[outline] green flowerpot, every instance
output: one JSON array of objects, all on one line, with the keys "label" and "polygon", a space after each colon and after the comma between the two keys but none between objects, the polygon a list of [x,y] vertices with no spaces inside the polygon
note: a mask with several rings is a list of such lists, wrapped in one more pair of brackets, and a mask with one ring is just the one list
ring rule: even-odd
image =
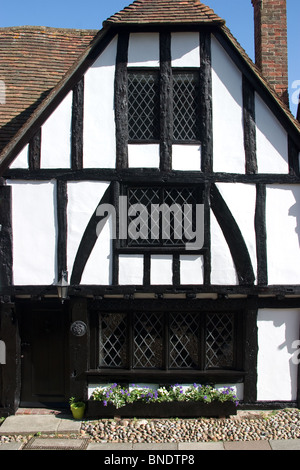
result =
[{"label": "green flowerpot", "polygon": [[83,418],[85,411],[85,404],[83,403],[79,403],[77,404],[73,404],[70,406],[72,414],[74,419],[79,420],[80,420]]}]

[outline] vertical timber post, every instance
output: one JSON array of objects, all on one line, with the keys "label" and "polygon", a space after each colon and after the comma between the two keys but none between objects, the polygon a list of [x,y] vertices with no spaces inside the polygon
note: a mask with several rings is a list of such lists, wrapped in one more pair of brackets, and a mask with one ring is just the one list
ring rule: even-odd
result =
[{"label": "vertical timber post", "polygon": [[88,321],[87,300],[82,298],[78,299],[72,299],[70,303],[71,314],[70,337],[70,395],[78,399],[87,400],[87,384],[86,371],[88,370],[89,362],[89,332]]}]

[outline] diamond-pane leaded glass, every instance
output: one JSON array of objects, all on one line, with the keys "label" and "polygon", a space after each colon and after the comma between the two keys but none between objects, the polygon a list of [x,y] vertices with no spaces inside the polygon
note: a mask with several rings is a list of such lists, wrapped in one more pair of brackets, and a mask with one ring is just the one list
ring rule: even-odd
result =
[{"label": "diamond-pane leaded glass", "polygon": [[[132,187],[128,188],[128,207],[129,211],[128,224],[128,246],[167,246],[182,245],[189,241],[193,241],[193,237],[196,229],[196,204],[200,204],[199,195],[199,188],[191,187],[153,187]],[[130,213],[132,207],[135,211],[131,217]]]},{"label": "diamond-pane leaded glass", "polygon": [[120,313],[116,314],[100,314],[100,367],[126,367],[127,363],[127,329],[126,314]]},{"label": "diamond-pane leaded glass", "polygon": [[128,115],[129,137],[130,140],[159,140],[159,83],[158,72],[129,72],[128,77]]},{"label": "diamond-pane leaded glass", "polygon": [[156,313],[152,313],[146,312],[146,313],[135,314],[134,321],[133,335],[134,337],[134,368],[162,368],[163,334],[163,315]]},{"label": "diamond-pane leaded glass", "polygon": [[199,319],[198,315],[187,314],[186,313],[178,314],[170,314],[170,355],[169,364],[170,368],[197,368],[199,360]]},{"label": "diamond-pane leaded glass", "polygon": [[135,215],[131,217],[129,212],[128,223],[129,221],[128,234],[128,246],[132,246],[141,245],[145,246],[150,245],[159,245],[159,239],[154,239],[151,234],[151,224],[157,224],[154,219],[151,221],[151,207],[155,204],[160,204],[161,192],[159,187],[136,187],[128,189],[128,207],[134,207],[138,210],[138,205],[144,206],[146,210],[143,214],[139,212],[138,226],[134,225],[134,220],[137,220]]},{"label": "diamond-pane leaded glass", "polygon": [[181,72],[173,74],[173,139],[179,141],[200,140],[199,109],[199,75],[195,72]]},{"label": "diamond-pane leaded glass", "polygon": [[107,368],[138,369],[182,369],[199,370],[203,368],[208,369],[233,369],[235,365],[236,336],[235,331],[237,320],[234,313],[228,312],[224,313],[168,312],[151,312],[147,311],[136,313],[99,313],[99,367]]},{"label": "diamond-pane leaded glass", "polygon": [[233,367],[234,335],[234,317],[232,313],[222,314],[215,313],[207,315],[206,326],[206,360],[207,368],[212,368]]},{"label": "diamond-pane leaded glass", "polygon": [[173,207],[178,209],[171,212],[171,219],[165,222],[170,223],[170,237],[166,237],[164,241],[164,245],[181,245],[192,239],[187,237],[188,224],[190,224],[190,231],[195,232],[196,226],[196,204],[201,202],[198,199],[198,191],[193,187],[170,188],[166,187],[164,191],[164,202],[167,207]]}]

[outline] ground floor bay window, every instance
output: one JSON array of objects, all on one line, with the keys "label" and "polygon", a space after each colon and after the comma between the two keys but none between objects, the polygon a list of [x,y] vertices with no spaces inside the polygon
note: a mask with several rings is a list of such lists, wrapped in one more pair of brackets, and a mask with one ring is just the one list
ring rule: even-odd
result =
[{"label": "ground floor bay window", "polygon": [[229,377],[235,371],[241,371],[243,366],[243,315],[239,311],[209,312],[174,312],[133,311],[129,312],[93,312],[93,356],[94,368],[101,371],[101,375],[124,379],[144,378],[159,379],[159,383],[176,382],[198,378],[200,382],[207,381],[219,375],[224,379]]}]

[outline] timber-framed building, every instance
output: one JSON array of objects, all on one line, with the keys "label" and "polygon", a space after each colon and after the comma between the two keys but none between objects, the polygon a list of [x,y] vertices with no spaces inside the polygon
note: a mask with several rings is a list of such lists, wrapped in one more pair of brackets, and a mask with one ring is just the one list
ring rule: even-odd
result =
[{"label": "timber-framed building", "polygon": [[[241,408],[299,406],[300,390],[298,355],[300,319],[300,182],[299,173],[300,125],[288,109],[286,25],[286,2],[253,0],[256,41],[256,66],[252,63],[219,16],[201,2],[192,0],[137,0],[104,22],[101,31],[56,30],[52,28],[0,28],[0,64],[6,64],[0,77],[5,86],[6,99],[0,104],[0,177],[0,292],[1,300],[0,337],[3,353],[0,368],[0,407],[3,413],[13,413],[21,406],[62,405],[73,395],[87,399],[95,386],[111,382],[161,384],[211,383],[217,386],[229,384],[236,388]],[[279,28],[281,37],[274,56],[268,56],[268,34]],[[269,8],[274,9],[275,22],[268,17]],[[274,74],[267,65],[273,60]]]}]

